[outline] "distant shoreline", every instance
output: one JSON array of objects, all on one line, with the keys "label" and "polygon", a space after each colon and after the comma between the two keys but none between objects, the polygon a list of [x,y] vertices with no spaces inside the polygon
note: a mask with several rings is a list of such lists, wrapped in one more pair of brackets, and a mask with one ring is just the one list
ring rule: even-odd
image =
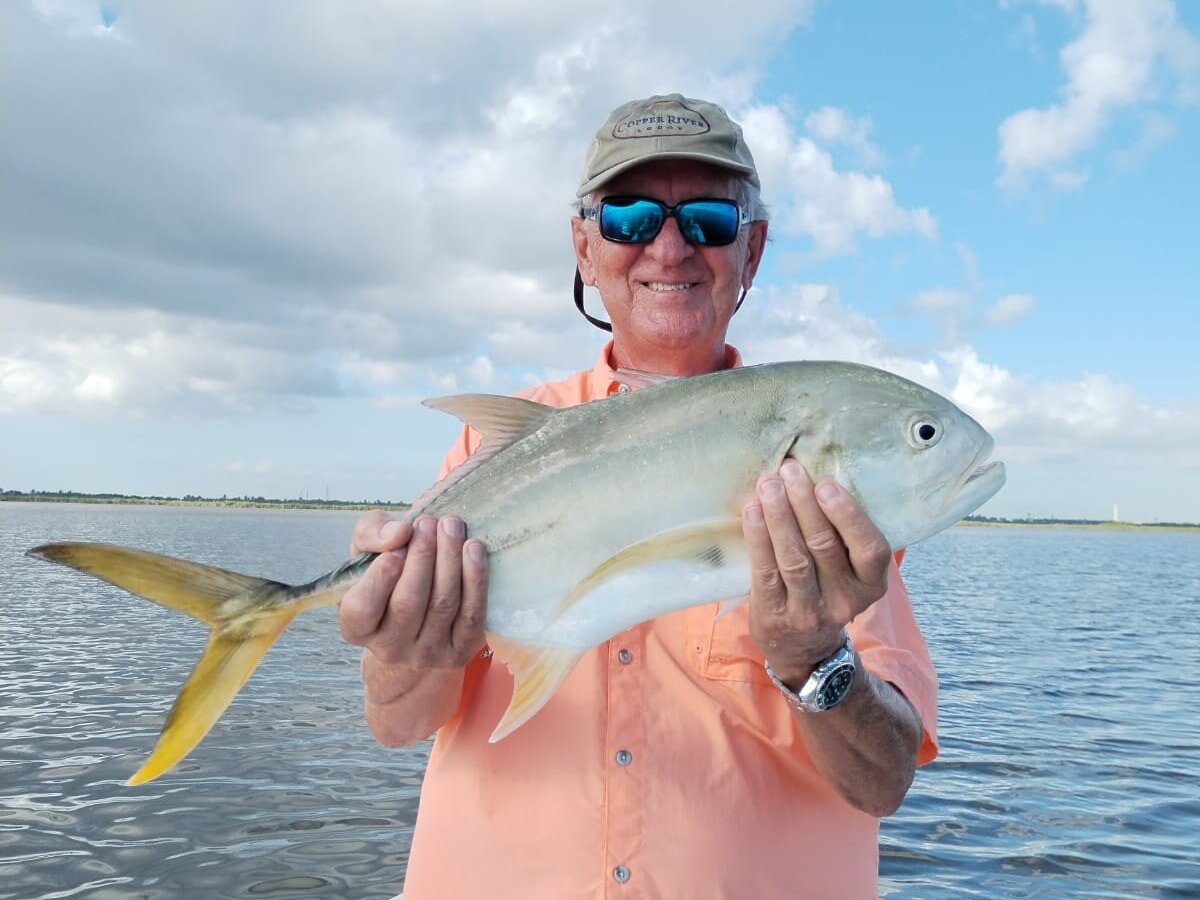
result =
[{"label": "distant shoreline", "polygon": [[969,517],[959,521],[959,525],[974,526],[1056,528],[1085,528],[1116,531],[1134,530],[1143,531],[1147,530],[1162,531],[1200,531],[1200,524],[1167,522],[1161,523],[1142,523],[1102,520],[1011,519],[982,517]]},{"label": "distant shoreline", "polygon": [[[325,500],[306,498],[280,499],[248,496],[211,498],[188,495],[180,498],[174,497],[51,491],[0,491],[0,501],[67,503],[246,508],[266,508],[363,511],[376,508],[392,511],[405,511],[411,508],[411,503],[376,500]],[[1107,520],[1035,518],[1020,519],[970,516],[962,520],[961,524],[972,525],[1048,527],[1052,528],[1083,527],[1105,530],[1165,530],[1200,531],[1200,523],[1169,522],[1153,523],[1116,522]]]},{"label": "distant shoreline", "polygon": [[40,491],[27,492],[11,491],[0,492],[0,501],[51,503],[100,504],[160,506],[242,508],[263,508],[360,511],[374,509],[406,511],[412,504],[379,500],[369,501],[322,500],[306,498],[280,499],[248,496],[212,498],[189,495],[175,497]]}]

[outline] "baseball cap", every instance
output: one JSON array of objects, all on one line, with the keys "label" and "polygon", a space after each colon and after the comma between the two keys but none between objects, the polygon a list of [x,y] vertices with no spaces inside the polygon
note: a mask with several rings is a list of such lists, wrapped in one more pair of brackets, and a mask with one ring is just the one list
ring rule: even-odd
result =
[{"label": "baseball cap", "polygon": [[667,94],[629,102],[615,109],[595,135],[589,147],[577,196],[583,197],[625,171],[653,159],[690,159],[709,163],[741,174],[756,187],[760,185],[754,161],[740,128],[719,105],[707,101],[686,98],[679,94]]}]

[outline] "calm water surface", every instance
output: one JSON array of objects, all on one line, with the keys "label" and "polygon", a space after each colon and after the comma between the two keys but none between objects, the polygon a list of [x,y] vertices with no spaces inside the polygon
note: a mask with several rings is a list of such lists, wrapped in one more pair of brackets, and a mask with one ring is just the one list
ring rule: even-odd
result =
[{"label": "calm water surface", "polygon": [[[339,641],[332,609],[304,615],[289,630],[203,744],[168,777],[134,790],[123,782],[147,754],[206,637],[203,626],[97,582],[20,555],[30,546],[53,539],[105,540],[134,545],[286,581],[305,581],[343,560],[355,513],[0,503],[0,900],[209,897],[220,898],[390,897],[401,887],[427,746],[396,752],[376,747],[361,722],[356,652]],[[921,772],[901,812],[884,823],[880,893],[889,898],[988,897],[1200,897],[1200,534],[958,527],[910,550],[904,572],[942,677],[941,758]]]}]

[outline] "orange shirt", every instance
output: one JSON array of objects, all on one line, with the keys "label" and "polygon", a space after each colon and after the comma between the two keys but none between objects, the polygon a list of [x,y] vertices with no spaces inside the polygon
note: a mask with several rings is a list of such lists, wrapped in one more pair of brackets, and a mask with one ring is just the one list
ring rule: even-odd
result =
[{"label": "orange shirt", "polygon": [[[650,898],[867,898],[877,896],[878,820],[850,807],[815,770],[789,707],[763,669],[763,656],[748,634],[748,603],[717,620],[714,603],[670,614],[632,628],[585,654],[548,704],[526,724],[495,745],[486,741],[511,699],[512,676],[485,651],[469,665],[463,703],[437,734],[424,781],[404,892],[405,900],[646,900]],[[916,707],[926,731],[918,762],[935,757],[937,677],[895,564],[887,594],[848,627],[865,667],[897,687]],[[523,393],[533,400],[560,407],[605,397],[616,391],[608,344],[593,369]],[[467,430],[446,457],[444,472],[466,458],[478,443],[478,434]],[[740,364],[736,349],[729,347],[728,364]]]}]

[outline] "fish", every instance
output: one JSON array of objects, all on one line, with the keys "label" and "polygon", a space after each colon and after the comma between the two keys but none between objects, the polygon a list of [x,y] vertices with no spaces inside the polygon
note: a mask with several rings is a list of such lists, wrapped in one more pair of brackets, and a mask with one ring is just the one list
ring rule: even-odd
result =
[{"label": "fish", "polygon": [[[540,711],[584,653],[634,625],[675,610],[720,601],[728,608],[746,599],[751,577],[739,516],[761,474],[777,470],[787,456],[799,461],[813,480],[834,479],[853,495],[896,551],[925,539],[971,513],[998,491],[1005,481],[1004,463],[989,460],[995,440],[979,423],[938,393],[884,370],[848,362],[808,360],[762,364],[685,378],[669,378],[624,370],[618,376],[633,389],[581,405],[559,409],[517,397],[465,394],[427,400],[425,405],[457,417],[482,435],[478,451],[414,501],[405,517],[459,515],[488,549],[489,580],[486,628],[488,646],[515,676],[512,699],[489,740],[502,740]],[[200,743],[295,616],[309,609],[337,604],[377,556],[364,553],[306,584],[291,585],[125,546],[59,541],[32,548],[28,554],[79,570],[210,625],[208,645],[182,687],[150,755],[128,781],[140,785],[168,772]]]}]

